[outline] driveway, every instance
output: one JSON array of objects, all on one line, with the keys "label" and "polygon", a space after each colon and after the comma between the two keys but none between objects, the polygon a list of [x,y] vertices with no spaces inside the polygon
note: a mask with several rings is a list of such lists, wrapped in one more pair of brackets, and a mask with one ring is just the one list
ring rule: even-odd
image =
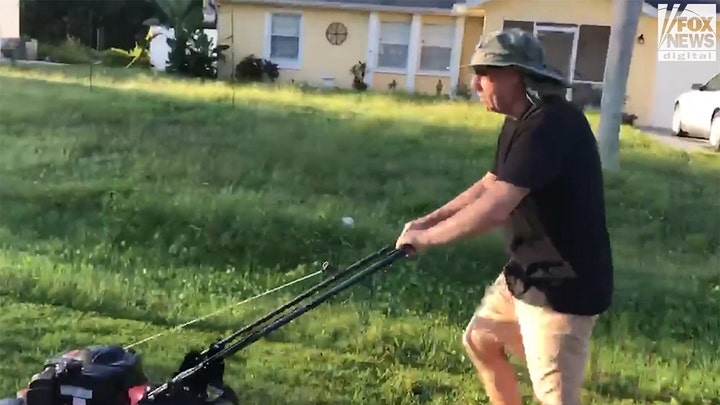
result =
[{"label": "driveway", "polygon": [[713,150],[707,139],[687,137],[678,137],[673,135],[670,130],[658,128],[641,128],[643,127],[637,128],[651,135],[659,141],[673,147],[687,151],[699,151],[697,150],[712,152]]}]

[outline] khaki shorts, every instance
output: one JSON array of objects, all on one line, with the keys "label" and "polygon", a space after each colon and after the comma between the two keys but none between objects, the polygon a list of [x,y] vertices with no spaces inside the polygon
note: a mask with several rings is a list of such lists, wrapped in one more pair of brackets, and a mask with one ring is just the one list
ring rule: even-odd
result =
[{"label": "khaki shorts", "polygon": [[494,339],[505,347],[506,351],[517,356],[526,363],[535,396],[543,405],[580,405],[580,392],[584,377],[591,335],[597,316],[584,316],[558,313],[550,309],[528,305],[516,299],[507,288],[503,274],[489,287],[480,306],[467,327],[466,335],[480,333],[485,338]]}]

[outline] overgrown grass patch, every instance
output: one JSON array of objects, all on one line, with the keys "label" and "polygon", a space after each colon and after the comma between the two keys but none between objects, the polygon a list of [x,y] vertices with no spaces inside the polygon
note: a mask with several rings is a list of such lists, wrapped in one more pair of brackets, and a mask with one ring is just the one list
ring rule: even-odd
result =
[{"label": "overgrown grass patch", "polygon": [[[289,86],[231,86],[99,68],[91,84],[83,67],[0,69],[0,265],[2,313],[0,317],[0,392],[9,396],[32,376],[45,358],[65,349],[95,343],[128,344],[315,271],[325,259],[343,266],[393,241],[405,221],[435,208],[484,174],[490,163],[501,119],[470,103],[403,99],[369,93],[303,91]],[[590,404],[662,403],[717,404],[720,397],[720,315],[720,161],[716,154],[680,152],[652,142],[646,135],[623,128],[620,172],[607,174],[606,196],[617,274],[615,306],[600,320],[593,344],[593,359],[584,396]],[[340,404],[344,403],[443,404],[486,403],[483,391],[461,350],[460,334],[483,292],[506,258],[496,233],[401,263],[290,324],[232,359],[228,379],[250,404]],[[186,350],[202,346],[265,313],[313,283],[316,279],[235,308],[139,347],[155,380],[168,377]],[[354,217],[356,228],[342,227],[342,216]],[[531,403],[527,379],[522,390]]]}]

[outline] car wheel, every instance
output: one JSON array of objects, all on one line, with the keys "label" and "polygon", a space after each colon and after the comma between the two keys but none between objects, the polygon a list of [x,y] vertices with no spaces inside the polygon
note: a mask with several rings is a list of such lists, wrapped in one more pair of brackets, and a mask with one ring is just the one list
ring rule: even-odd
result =
[{"label": "car wheel", "polygon": [[684,136],[686,132],[682,131],[680,106],[679,103],[675,105],[672,120],[671,128],[673,135],[678,136]]},{"label": "car wheel", "polygon": [[714,114],[711,123],[709,141],[713,148],[720,150],[720,110]]}]

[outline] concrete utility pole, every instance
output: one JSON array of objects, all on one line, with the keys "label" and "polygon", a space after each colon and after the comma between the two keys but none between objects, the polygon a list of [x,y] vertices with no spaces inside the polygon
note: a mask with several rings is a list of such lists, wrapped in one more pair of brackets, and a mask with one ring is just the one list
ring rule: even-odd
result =
[{"label": "concrete utility pole", "polygon": [[601,115],[598,135],[600,153],[604,169],[619,170],[619,134],[630,66],[635,39],[644,0],[613,0],[613,19],[604,74],[604,84],[601,102]]}]

